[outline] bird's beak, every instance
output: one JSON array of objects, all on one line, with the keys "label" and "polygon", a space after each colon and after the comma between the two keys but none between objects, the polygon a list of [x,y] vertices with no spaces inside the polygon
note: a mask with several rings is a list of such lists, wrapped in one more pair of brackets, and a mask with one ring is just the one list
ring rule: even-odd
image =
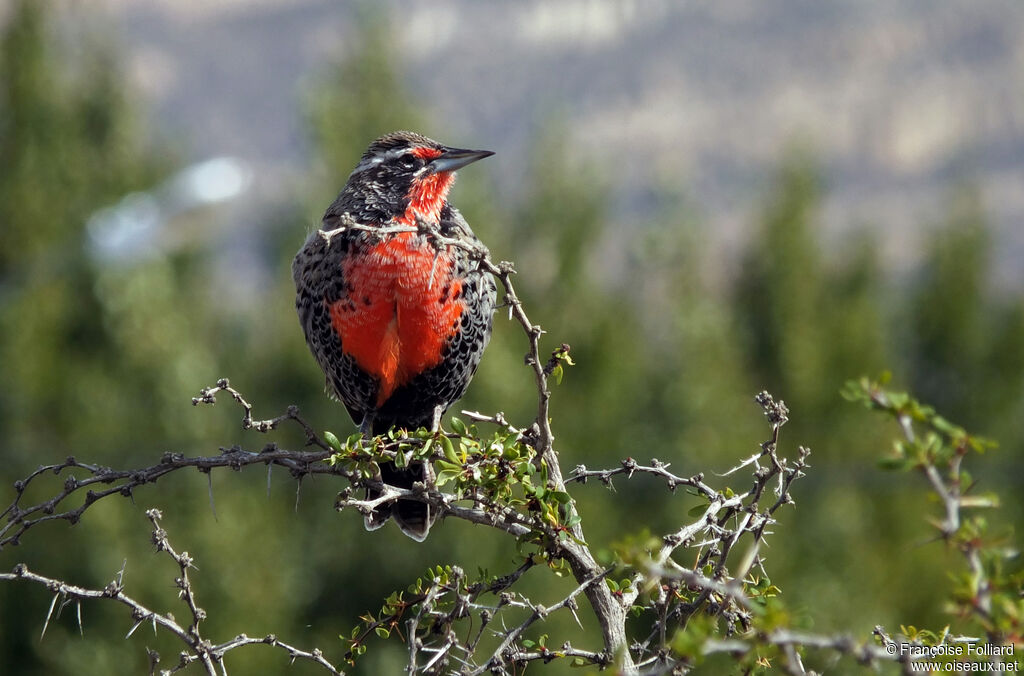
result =
[{"label": "bird's beak", "polygon": [[430,173],[453,172],[481,159],[491,156],[495,152],[484,150],[474,150],[447,148],[442,154],[430,162],[428,166]]}]

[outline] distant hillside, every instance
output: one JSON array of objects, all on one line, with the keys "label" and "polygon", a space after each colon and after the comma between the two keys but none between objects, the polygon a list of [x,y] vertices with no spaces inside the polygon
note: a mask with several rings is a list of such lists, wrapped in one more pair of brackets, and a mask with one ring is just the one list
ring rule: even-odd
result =
[{"label": "distant hillside", "polygon": [[[892,259],[903,262],[914,252],[914,226],[938,221],[950,183],[964,177],[979,182],[1001,237],[1002,279],[1024,284],[1024,58],[1024,4],[1017,1],[921,0],[893,3],[854,0],[735,0],[725,3],[681,3],[668,0],[527,2],[505,3],[474,0],[436,0],[430,3],[390,2],[396,51],[404,57],[410,87],[429,105],[437,127],[426,131],[456,142],[483,144],[500,152],[503,184],[515,189],[530,135],[553,112],[566,122],[582,152],[620,180],[619,204],[624,213],[643,207],[645,190],[653,183],[681,182],[726,246],[740,236],[773,164],[794,137],[811,141],[822,155],[830,191],[825,215],[833,232],[868,222],[887,229]],[[271,198],[282,179],[305,168],[305,155],[297,99],[312,75],[342,53],[351,35],[350,11],[334,0],[259,0],[253,1],[152,0],[145,3],[110,0],[107,4],[131,50],[131,70],[152,101],[161,127],[184,137],[194,159],[227,152],[254,162]]]}]

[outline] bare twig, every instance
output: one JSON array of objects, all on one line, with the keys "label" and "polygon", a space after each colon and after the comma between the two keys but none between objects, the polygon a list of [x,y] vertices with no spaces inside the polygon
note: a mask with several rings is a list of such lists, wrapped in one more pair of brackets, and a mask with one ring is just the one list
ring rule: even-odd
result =
[{"label": "bare twig", "polygon": [[[325,659],[319,650],[305,651],[280,641],[273,635],[262,638],[250,638],[242,634],[226,642],[215,644],[204,638],[198,625],[206,616],[205,611],[198,606],[189,576],[189,570],[194,568],[192,559],[187,552],[176,552],[160,523],[162,516],[160,510],[152,509],[145,513],[153,526],[152,539],[158,550],[165,552],[178,564],[180,574],[175,581],[180,597],[190,610],[192,621],[187,627],[177,622],[170,613],[158,613],[124,593],[122,582],[123,570],[104,589],[89,589],[30,571],[24,564],[17,564],[12,573],[0,573],[0,580],[30,582],[44,586],[55,594],[44,623],[44,633],[55,605],[60,599],[82,601],[107,599],[115,601],[129,608],[134,622],[126,637],[132,634],[142,623],[152,623],[154,628],[161,627],[176,637],[187,649],[181,653],[179,668],[198,662],[208,676],[227,673],[223,657],[232,650],[246,645],[265,644],[285,649],[291,660],[303,659],[317,664],[334,676],[343,676],[343,672]],[[149,650],[150,664],[155,665],[160,656]],[[178,671],[177,667],[164,673]]]},{"label": "bare twig", "polygon": [[[570,607],[576,597],[592,585],[599,584],[612,570],[606,569],[578,586],[560,601],[549,606],[537,606],[532,609],[532,613],[519,625],[510,631],[506,632],[502,641],[493,653],[490,659],[481,666],[470,672],[470,676],[478,676],[497,667],[516,663],[515,656],[516,652],[509,652],[511,648],[527,628],[537,621],[546,617],[557,610]],[[610,656],[606,655],[597,662],[602,665],[610,663]]]},{"label": "bare twig", "polygon": [[636,474],[648,474],[664,479],[669,490],[673,491],[680,486],[685,486],[696,489],[700,494],[710,499],[717,497],[717,492],[704,482],[704,474],[699,474],[689,477],[678,476],[669,471],[670,463],[664,463],[654,458],[649,466],[640,464],[631,457],[627,457],[621,463],[620,467],[607,469],[591,470],[584,465],[577,465],[565,480],[570,483],[574,482],[585,483],[592,478],[598,479],[606,486],[612,488],[612,477],[619,475],[624,475],[628,478],[632,478]]},{"label": "bare twig", "polygon": [[[269,444],[258,452],[250,452],[236,446],[222,451],[221,455],[189,457],[179,453],[165,453],[157,464],[132,470],[116,470],[102,466],[81,462],[70,456],[64,462],[40,467],[26,478],[14,483],[16,495],[12,503],[0,513],[0,518],[7,519],[0,527],[0,548],[19,544],[21,536],[32,527],[48,521],[63,520],[76,524],[84,513],[99,500],[114,495],[132,498],[136,488],[156,481],[167,474],[187,468],[194,468],[204,472],[223,467],[236,469],[255,464],[277,465],[288,469],[296,478],[311,474],[330,474],[355,478],[341,467],[333,467],[325,462],[332,454],[325,451],[291,451],[277,448],[275,444]],[[43,475],[56,475],[67,474],[61,490],[51,498],[40,503],[22,507],[21,502],[28,487]],[[68,497],[85,492],[82,503],[73,507],[64,504]],[[72,475],[71,470],[79,470],[84,474]]]},{"label": "bare twig", "polygon": [[299,414],[299,408],[293,405],[288,407],[285,414],[266,420],[253,420],[252,413],[252,407],[237,390],[231,387],[228,378],[221,378],[214,387],[203,388],[198,396],[192,399],[193,406],[201,403],[212,405],[216,403],[216,394],[222,391],[227,392],[245,410],[241,426],[246,430],[252,429],[262,433],[268,432],[275,429],[282,423],[290,420],[296,422],[305,432],[308,444],[317,446],[326,451],[331,451],[330,447]]}]

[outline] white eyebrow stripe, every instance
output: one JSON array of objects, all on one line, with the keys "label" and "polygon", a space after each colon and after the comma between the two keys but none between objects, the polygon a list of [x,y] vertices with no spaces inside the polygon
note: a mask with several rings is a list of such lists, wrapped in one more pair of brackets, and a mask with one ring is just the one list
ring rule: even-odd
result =
[{"label": "white eyebrow stripe", "polygon": [[379,154],[372,157],[361,160],[351,173],[350,176],[375,167],[387,160],[393,159],[412,152],[412,148],[399,148],[391,149],[382,154]]}]

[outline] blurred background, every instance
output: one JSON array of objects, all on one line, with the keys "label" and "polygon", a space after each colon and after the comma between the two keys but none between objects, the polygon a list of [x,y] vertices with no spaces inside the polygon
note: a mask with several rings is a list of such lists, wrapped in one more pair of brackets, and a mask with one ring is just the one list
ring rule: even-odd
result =
[{"label": "blurred background", "polygon": [[[1005,504],[989,518],[1000,533],[1021,520],[1024,442],[1024,6],[1014,0],[701,2],[636,1],[359,3],[324,0],[1,1],[0,31],[0,504],[13,500],[12,481],[67,455],[124,469],[154,464],[164,451],[214,455],[221,446],[303,445],[298,431],[241,432],[237,407],[193,408],[190,397],[225,376],[268,418],[296,403],[317,429],[354,432],[342,407],[328,400],[295,318],[289,262],[372,138],[405,127],[453,145],[495,150],[497,156],[464,171],[451,197],[498,259],[515,260],[521,296],[552,347],[569,342],[576,363],[555,392],[551,411],[564,466],[610,467],[626,456],[667,461],[679,474],[722,472],[753,452],[769,431],[751,397],[765,387],[791,406],[783,447],[810,446],[812,470],[794,489],[798,507],[783,510],[765,562],[798,627],[868,636],[874,625],[957,626],[942,604],[960,556],[931,541],[926,517],[937,512],[918,477],[886,474],[875,467],[896,430],[839,398],[844,380],[887,370],[949,418],[1001,445],[970,468],[981,490],[1001,492]],[[216,512],[211,511],[205,475],[179,472],[125,500],[105,499],[79,525],[45,524],[0,554],[0,569],[22,561],[38,572],[101,588],[124,566],[128,594],[184,618],[174,594],[174,563],[152,551],[144,509],[160,507],[172,544],[196,557],[195,587],[212,640],[270,633],[339,661],[357,618],[437,562],[501,575],[518,565],[514,543],[462,522],[445,523],[421,546],[390,528],[367,535],[357,514],[331,510],[340,483],[322,479],[297,485],[285,472],[250,471],[212,475]],[[84,637],[70,607],[39,637],[51,598],[43,588],[0,584],[0,662],[4,675],[144,673],[146,645],[176,663],[175,643],[141,629],[125,641],[132,620],[113,603],[83,606]],[[657,534],[676,528],[697,501],[639,476],[610,492],[593,483],[575,488],[590,542],[600,551],[645,526]],[[519,425],[536,410],[521,331],[499,316],[492,345],[461,409],[502,410]],[[230,673],[322,673],[269,647],[230,653]],[[374,642],[354,673],[399,673],[406,649],[396,640]],[[574,584],[534,569],[524,588],[549,603]],[[569,617],[554,617],[536,631],[597,649]],[[57,478],[25,498],[34,504],[60,490]]]}]

